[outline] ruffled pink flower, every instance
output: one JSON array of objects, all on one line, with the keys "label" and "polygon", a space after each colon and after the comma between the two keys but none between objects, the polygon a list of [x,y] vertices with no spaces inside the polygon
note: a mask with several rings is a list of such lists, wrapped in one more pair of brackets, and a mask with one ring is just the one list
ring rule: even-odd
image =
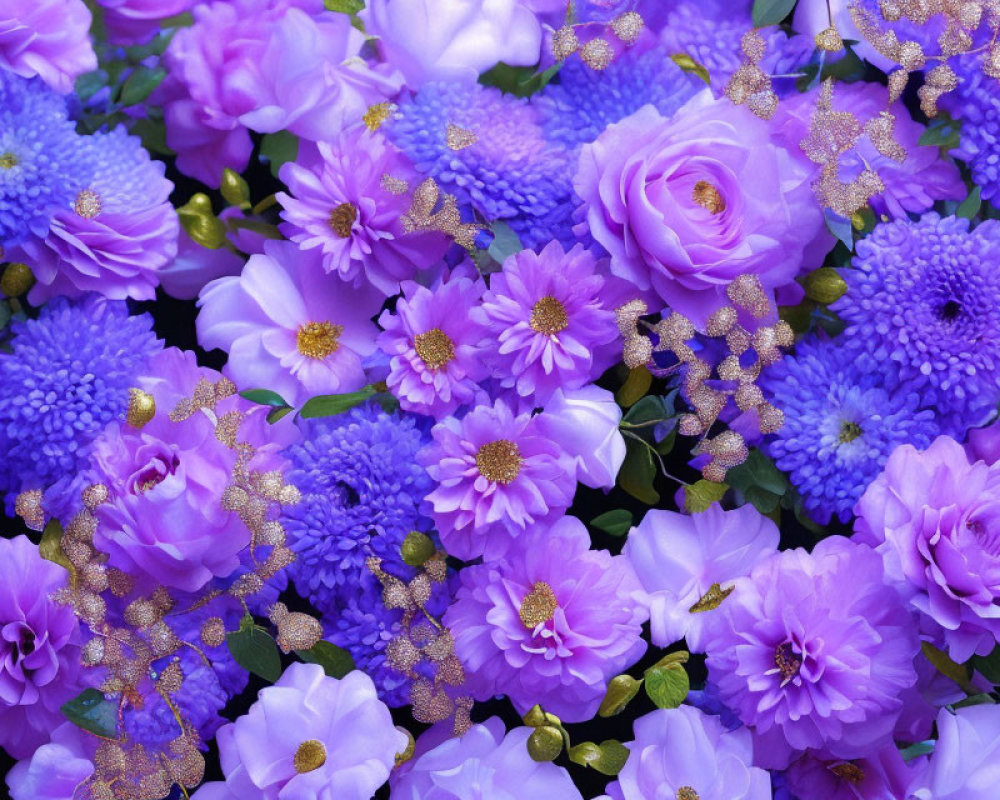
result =
[{"label": "ruffled pink flower", "polygon": [[0,68],[8,69],[25,78],[40,76],[50,87],[63,94],[71,92],[78,76],[97,69],[98,63],[90,38],[91,14],[83,0],[0,0]]},{"label": "ruffled pink flower", "polygon": [[640,629],[648,614],[631,597],[639,588],[632,568],[625,558],[589,549],[590,539],[584,524],[566,515],[550,526],[537,525],[499,561],[468,567],[460,572],[461,585],[443,620],[455,639],[455,650],[466,669],[467,687],[478,700],[486,700],[497,694],[506,694],[522,715],[537,703],[566,721],[579,722],[593,717],[606,691],[608,680],[636,662],[646,649]]},{"label": "ruffled pink flower", "polygon": [[314,395],[346,393],[358,390],[367,383],[362,360],[374,352],[377,329],[371,320],[382,303],[382,294],[370,287],[354,288],[324,271],[318,251],[302,251],[290,242],[267,242],[265,254],[251,256],[239,277],[224,277],[207,284],[200,294],[197,327],[200,344],[207,348],[218,347],[230,353],[225,372],[241,389],[265,388],[278,393],[290,404],[299,405]]}]

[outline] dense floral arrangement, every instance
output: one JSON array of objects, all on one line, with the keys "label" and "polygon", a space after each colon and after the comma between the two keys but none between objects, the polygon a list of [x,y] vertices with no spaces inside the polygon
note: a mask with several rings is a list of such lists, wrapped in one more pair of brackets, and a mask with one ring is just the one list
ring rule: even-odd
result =
[{"label": "dense floral arrangement", "polygon": [[14,800],[913,800],[997,800],[1000,722],[1000,0],[0,0],[0,750],[7,793]]}]

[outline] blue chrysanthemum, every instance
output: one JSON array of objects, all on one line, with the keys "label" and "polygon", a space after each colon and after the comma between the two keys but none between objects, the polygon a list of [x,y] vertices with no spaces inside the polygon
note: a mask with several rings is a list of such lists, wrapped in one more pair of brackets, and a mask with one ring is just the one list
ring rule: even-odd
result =
[{"label": "blue chrysanthemum", "polygon": [[1000,221],[985,221],[972,231],[968,220],[929,213],[918,221],[902,220],[881,224],[858,244],[852,270],[843,272],[849,292],[832,306],[849,324],[842,341],[853,352],[869,352],[879,363],[896,362],[902,380],[910,382],[941,415],[944,432],[960,435],[969,427],[980,422],[1000,400],[1000,272],[995,268],[1000,259]]},{"label": "blue chrysanthemum", "polygon": [[39,79],[24,80],[5,70],[0,72],[0,244],[8,246],[31,234],[43,237],[48,229],[50,215],[54,209],[72,205],[73,199],[89,180],[92,169],[85,157],[82,145],[85,139],[76,133],[74,124],[67,118],[65,101],[53,92]]},{"label": "blue chrysanthemum", "polygon": [[129,316],[125,303],[90,295],[76,304],[59,297],[43,307],[39,318],[12,325],[11,353],[0,353],[0,452],[5,453],[0,465],[0,487],[11,509],[16,494],[27,489],[45,488],[84,469],[91,442],[112,420],[123,420],[135,377],[162,345],[153,332],[150,315]]},{"label": "blue chrysanthemum", "polygon": [[1000,90],[996,79],[983,74],[978,60],[966,59],[957,61],[961,79],[957,91],[944,97],[941,105],[953,115],[962,120],[960,146],[951,151],[952,155],[968,164],[973,182],[981,188],[982,200],[993,201],[1000,193]]},{"label": "blue chrysanthemum", "polygon": [[[412,98],[400,102],[398,114],[386,123],[384,128],[391,140],[409,156],[420,171],[433,177],[446,193],[455,195],[461,203],[469,204],[488,221],[519,218],[519,233],[530,237],[532,219],[546,218],[551,227],[551,218],[567,205],[569,186],[567,174],[572,171],[566,151],[547,142],[539,122],[538,113],[527,101],[475,83],[428,83]],[[525,241],[529,246],[537,242]]]},{"label": "blue chrysanthemum", "polygon": [[764,372],[761,384],[773,403],[785,414],[784,424],[766,446],[769,454],[797,487],[811,516],[825,525],[833,514],[846,522],[859,496],[882,469],[892,450],[907,442],[922,450],[940,431],[933,411],[923,407],[920,395],[912,383],[900,383],[893,374],[891,363],[880,363],[867,354],[853,354],[838,341],[813,338],[798,342],[794,356],[787,356]]},{"label": "blue chrysanthemum", "polygon": [[591,69],[578,59],[569,59],[559,72],[558,79],[531,100],[539,109],[543,129],[550,140],[571,151],[596,139],[608,125],[618,122],[634,113],[647,104],[653,104],[664,117],[671,116],[705,85],[699,78],[680,69],[660,47],[637,55],[629,51],[601,73]]},{"label": "blue chrysanthemum", "polygon": [[308,598],[322,614],[334,617],[369,573],[365,560],[373,555],[402,564],[400,553],[401,542],[411,530],[427,530],[430,522],[418,512],[420,503],[433,486],[431,480],[414,457],[426,439],[412,418],[389,415],[374,407],[356,409],[338,418],[317,422],[309,428],[307,439],[286,451],[292,465],[286,479],[303,493],[302,502],[288,509],[285,523],[288,544],[299,556],[289,570],[299,592]]}]

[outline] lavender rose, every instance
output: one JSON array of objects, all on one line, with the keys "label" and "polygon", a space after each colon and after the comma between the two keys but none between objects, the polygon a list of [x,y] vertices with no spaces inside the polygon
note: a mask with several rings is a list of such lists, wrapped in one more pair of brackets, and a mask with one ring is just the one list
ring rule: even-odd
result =
[{"label": "lavender rose", "polygon": [[97,68],[97,58],[89,37],[91,14],[83,0],[0,0],[0,67],[27,78],[37,75],[56,91],[65,94],[72,90],[76,77]]},{"label": "lavender rose", "polygon": [[585,229],[611,254],[611,271],[643,290],[652,288],[665,303],[702,325],[714,310],[726,304],[725,288],[737,275],[756,274],[768,291],[786,287],[791,301],[798,291],[792,283],[807,256],[818,265],[825,242],[832,244],[808,182],[812,169],[800,154],[791,154],[772,138],[772,128],[742,107],[735,106],[726,99],[713,100],[706,91],[692,99],[672,120],[664,119],[654,107],[646,106],[622,121],[608,127],[596,141],[583,147],[574,186],[586,209]]}]

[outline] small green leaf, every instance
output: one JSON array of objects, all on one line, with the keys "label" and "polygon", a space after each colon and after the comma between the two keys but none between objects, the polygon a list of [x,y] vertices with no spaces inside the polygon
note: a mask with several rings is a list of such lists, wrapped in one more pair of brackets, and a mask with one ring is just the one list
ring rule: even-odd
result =
[{"label": "small green leaf", "polygon": [[789,491],[789,483],[783,473],[775,467],[772,461],[759,450],[753,449],[745,462],[727,471],[727,482],[735,489],[739,490],[749,502],[764,515],[772,513],[778,508],[781,498]]},{"label": "small green leaf", "polygon": [[624,408],[628,408],[639,402],[647,393],[652,383],[652,375],[645,366],[641,365],[630,370],[629,374],[625,382],[616,394],[616,401]]},{"label": "small green leaf", "polygon": [[544,88],[560,70],[562,66],[561,61],[542,72],[536,72],[533,67],[514,67],[504,63],[500,63],[480,76],[479,80],[480,84],[497,88],[505,93],[520,97],[528,97]]},{"label": "small green leaf", "polygon": [[626,535],[632,527],[633,519],[632,513],[623,509],[616,509],[604,513],[592,519],[590,524],[610,535],[618,537]]},{"label": "small green leaf", "polygon": [[404,563],[414,567],[420,567],[435,555],[436,547],[430,537],[420,531],[411,531],[405,538],[401,546],[401,555]]},{"label": "small green leaf", "polygon": [[273,408],[267,413],[266,417],[267,423],[274,424],[295,410],[291,407],[285,406],[283,407],[279,407]]},{"label": "small green leaf", "polygon": [[690,688],[690,683],[688,675],[684,667],[679,663],[674,662],[665,664],[658,664],[648,669],[644,674],[646,693],[657,707],[663,709],[675,708],[681,705],[686,698]]},{"label": "small green leaf", "polygon": [[953,710],[971,706],[979,705],[996,704],[996,700],[988,693],[978,693],[966,697],[950,706]]},{"label": "small green leaf", "polygon": [[796,4],[796,0],[755,0],[752,15],[754,27],[762,27],[780,24],[793,10]]},{"label": "small green leaf", "polygon": [[947,151],[958,147],[960,143],[961,123],[941,113],[938,117],[931,121],[920,137],[918,144],[924,146],[937,146]]},{"label": "small green leaf", "polygon": [[971,660],[970,665],[994,685],[1000,684],[1000,647],[996,647],[988,656],[973,656]]},{"label": "small green leaf", "polygon": [[148,98],[151,93],[157,88],[166,76],[166,70],[162,67],[157,66],[152,68],[141,65],[136,67],[123,84],[120,95],[120,102],[127,107],[138,105]]},{"label": "small green leaf", "polygon": [[282,165],[290,161],[294,161],[298,153],[299,141],[297,136],[286,131],[265,135],[261,140],[260,155],[269,162],[271,172],[274,177],[278,177],[279,170]]},{"label": "small green leaf", "polygon": [[92,688],[87,688],[73,699],[63,704],[60,708],[61,712],[67,719],[78,727],[105,739],[117,739],[117,705],[107,700],[99,690]]},{"label": "small green leaf", "polygon": [[272,683],[278,680],[281,674],[281,662],[277,644],[268,632],[254,623],[252,617],[246,615],[241,621],[240,630],[226,634],[227,647],[237,664],[248,671]]},{"label": "small green leaf", "polygon": [[629,756],[629,750],[617,740],[605,740],[599,745],[592,742],[583,742],[571,748],[568,754],[571,761],[577,764],[589,767],[607,776],[616,776],[624,766]]},{"label": "small green leaf", "polygon": [[711,584],[709,588],[701,598],[690,607],[689,613],[701,613],[713,610],[719,607],[722,603],[733,591],[736,586],[730,586],[724,589],[717,582]]},{"label": "small green leaf", "polygon": [[300,416],[304,418],[311,418],[335,416],[359,405],[375,395],[375,389],[369,386],[359,391],[340,395],[322,395],[314,397],[307,401],[300,410]]},{"label": "small green leaf", "polygon": [[607,690],[598,711],[598,715],[603,718],[615,716],[623,712],[629,703],[636,696],[643,684],[643,680],[638,680],[626,674],[622,674],[614,677],[609,683]]},{"label": "small green leaf", "polygon": [[223,169],[223,174],[220,186],[220,191],[223,197],[229,205],[250,208],[250,191],[246,180],[237,172],[227,167]]},{"label": "small green leaf", "polygon": [[144,147],[154,153],[171,156],[176,154],[166,143],[166,128],[162,119],[145,118],[134,121],[130,127],[130,133],[139,137]]},{"label": "small green leaf", "polygon": [[909,761],[915,758],[923,755],[927,755],[933,752],[935,748],[935,740],[925,740],[927,741],[918,742],[900,750],[900,754],[904,761]]},{"label": "small green leaf", "polygon": [[356,14],[365,8],[365,4],[364,0],[324,0],[324,4],[327,10],[352,15]]},{"label": "small green leaf", "polygon": [[626,457],[618,476],[618,481],[621,488],[640,501],[649,505],[654,505],[659,501],[660,496],[653,486],[656,476],[656,469],[652,455],[645,444],[626,437]]},{"label": "small green leaf", "polygon": [[684,509],[689,513],[699,513],[705,511],[714,503],[720,502],[729,487],[726,483],[717,483],[701,479],[694,484],[684,488]]},{"label": "small green leaf", "polygon": [[969,671],[965,666],[957,664],[945,652],[924,640],[921,644],[921,649],[924,655],[939,672],[949,678],[961,687],[967,694],[972,695],[976,694],[976,690],[971,684]]},{"label": "small green leaf", "polygon": [[76,80],[75,85],[75,93],[80,100],[85,102],[108,84],[109,74],[103,70],[99,69],[79,76]]},{"label": "small green leaf", "polygon": [[710,74],[706,67],[687,54],[676,54],[669,57],[684,71],[691,73],[697,76],[710,86],[711,81]]},{"label": "small green leaf", "polygon": [[214,214],[210,198],[205,193],[197,193],[191,197],[187,203],[177,209],[178,218],[186,233],[198,244],[209,249],[219,249],[226,243],[226,232],[225,225]]},{"label": "small green leaf", "polygon": [[75,568],[66,555],[62,548],[63,529],[59,521],[53,517],[45,526],[39,545],[39,553],[44,559],[57,564],[65,568],[70,576],[71,583],[75,583],[76,577],[76,572]]},{"label": "small green leaf", "polygon": [[508,224],[502,221],[497,221],[492,226],[494,238],[487,251],[490,256],[501,265],[508,258],[524,249],[517,234],[512,230]]},{"label": "small green leaf", "polygon": [[632,425],[639,425],[649,422],[670,419],[674,414],[672,398],[662,397],[654,395],[645,395],[629,408],[622,420]]},{"label": "small green leaf", "polygon": [[321,640],[310,649],[296,651],[296,655],[305,662],[321,665],[329,677],[341,679],[356,668],[351,654],[346,650],[326,640]]},{"label": "small green leaf", "polygon": [[967,197],[958,207],[955,212],[956,216],[967,219],[971,219],[977,215],[982,207],[981,190],[981,186],[975,186]]},{"label": "small green leaf", "polygon": [[250,389],[239,392],[240,396],[256,404],[278,407],[283,407],[288,405],[282,397],[273,391],[265,389]]}]

